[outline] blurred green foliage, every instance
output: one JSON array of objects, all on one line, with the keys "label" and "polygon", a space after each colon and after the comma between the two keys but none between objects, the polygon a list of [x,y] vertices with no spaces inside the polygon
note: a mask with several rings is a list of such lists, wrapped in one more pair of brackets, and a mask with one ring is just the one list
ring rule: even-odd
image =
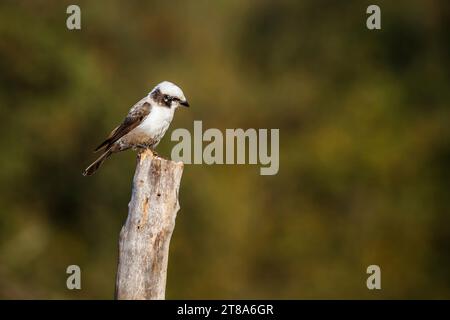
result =
[{"label": "blurred green foliage", "polygon": [[[91,151],[121,119],[132,105],[163,79],[180,84],[193,107],[178,111],[170,129],[182,127],[192,130],[193,120],[202,120],[204,128],[280,128],[280,170],[277,176],[260,176],[258,166],[186,165],[180,193],[180,209],[170,251],[167,298],[450,298],[450,217],[447,203],[450,189],[449,62],[450,11],[448,1],[376,1],[382,11],[382,31],[370,31],[365,28],[367,1],[77,1],[82,11],[82,31],[69,31],[66,27],[66,8],[72,1],[2,1],[0,3],[0,140],[2,144],[0,210],[0,298],[83,299],[113,297],[119,232],[126,215],[135,163],[133,151],[113,156],[93,178],[82,177],[81,172],[95,157]],[[382,266],[382,291],[375,292],[366,289],[366,269],[371,263]],[[65,268],[72,263],[82,268],[82,291],[67,291]],[[168,157],[172,146],[170,130],[157,151]]]}]

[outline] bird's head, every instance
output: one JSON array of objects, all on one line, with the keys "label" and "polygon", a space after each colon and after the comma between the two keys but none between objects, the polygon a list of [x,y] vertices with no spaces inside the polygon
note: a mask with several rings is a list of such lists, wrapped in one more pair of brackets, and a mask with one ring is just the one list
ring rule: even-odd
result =
[{"label": "bird's head", "polygon": [[176,108],[180,106],[189,107],[189,103],[185,97],[183,91],[176,85],[167,81],[165,81],[158,84],[150,93],[151,98],[160,106],[171,108]]}]

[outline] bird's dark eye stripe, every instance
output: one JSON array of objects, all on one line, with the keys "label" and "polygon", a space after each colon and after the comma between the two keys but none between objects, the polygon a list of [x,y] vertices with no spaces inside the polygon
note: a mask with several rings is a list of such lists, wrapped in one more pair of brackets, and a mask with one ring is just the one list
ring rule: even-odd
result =
[{"label": "bird's dark eye stripe", "polygon": [[164,98],[164,100],[171,101],[180,101],[180,99],[178,98],[167,95],[165,95]]}]

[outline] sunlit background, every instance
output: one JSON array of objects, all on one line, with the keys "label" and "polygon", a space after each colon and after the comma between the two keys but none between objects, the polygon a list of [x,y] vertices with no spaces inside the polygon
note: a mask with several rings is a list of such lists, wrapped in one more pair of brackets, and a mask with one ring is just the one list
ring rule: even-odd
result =
[{"label": "sunlit background", "polygon": [[[86,178],[80,172],[96,158],[92,151],[123,118],[130,107],[162,80],[171,80],[183,88],[192,108],[179,110],[158,150],[161,155],[169,157],[173,145],[169,135],[174,128],[193,130],[193,120],[203,120],[203,128],[280,128],[280,170],[276,176],[261,176],[256,165],[185,165],[180,192],[180,209],[171,243],[166,298],[175,299],[290,298],[450,298],[450,217],[448,207],[450,184],[450,89],[450,13],[447,1],[375,1],[381,8],[382,30],[371,31],[366,28],[366,7],[374,1],[56,1],[2,1],[0,5],[0,188],[0,298],[79,299],[113,299],[120,227],[125,222],[135,164],[134,151],[112,156],[95,176]],[[382,267],[382,291],[368,291],[366,268],[373,263]],[[66,27],[66,6],[76,3],[81,7],[81,31],[69,31]],[[81,291],[66,289],[66,267],[74,263],[82,267]]]}]

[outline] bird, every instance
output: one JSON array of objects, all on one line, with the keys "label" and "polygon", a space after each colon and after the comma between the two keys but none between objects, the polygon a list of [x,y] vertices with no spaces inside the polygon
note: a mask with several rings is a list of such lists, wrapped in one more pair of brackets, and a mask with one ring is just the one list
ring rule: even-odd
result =
[{"label": "bird", "polygon": [[161,140],[169,127],[174,115],[175,110],[179,107],[188,107],[190,106],[183,92],[178,86],[171,82],[167,81],[163,81],[157,85],[143,98],[131,107],[127,115],[120,125],[115,128],[106,139],[96,148],[94,152],[102,151],[102,155],[83,171],[83,176],[91,176],[97,171],[105,160],[112,154],[130,149],[151,149],[156,154],[154,150]]}]

